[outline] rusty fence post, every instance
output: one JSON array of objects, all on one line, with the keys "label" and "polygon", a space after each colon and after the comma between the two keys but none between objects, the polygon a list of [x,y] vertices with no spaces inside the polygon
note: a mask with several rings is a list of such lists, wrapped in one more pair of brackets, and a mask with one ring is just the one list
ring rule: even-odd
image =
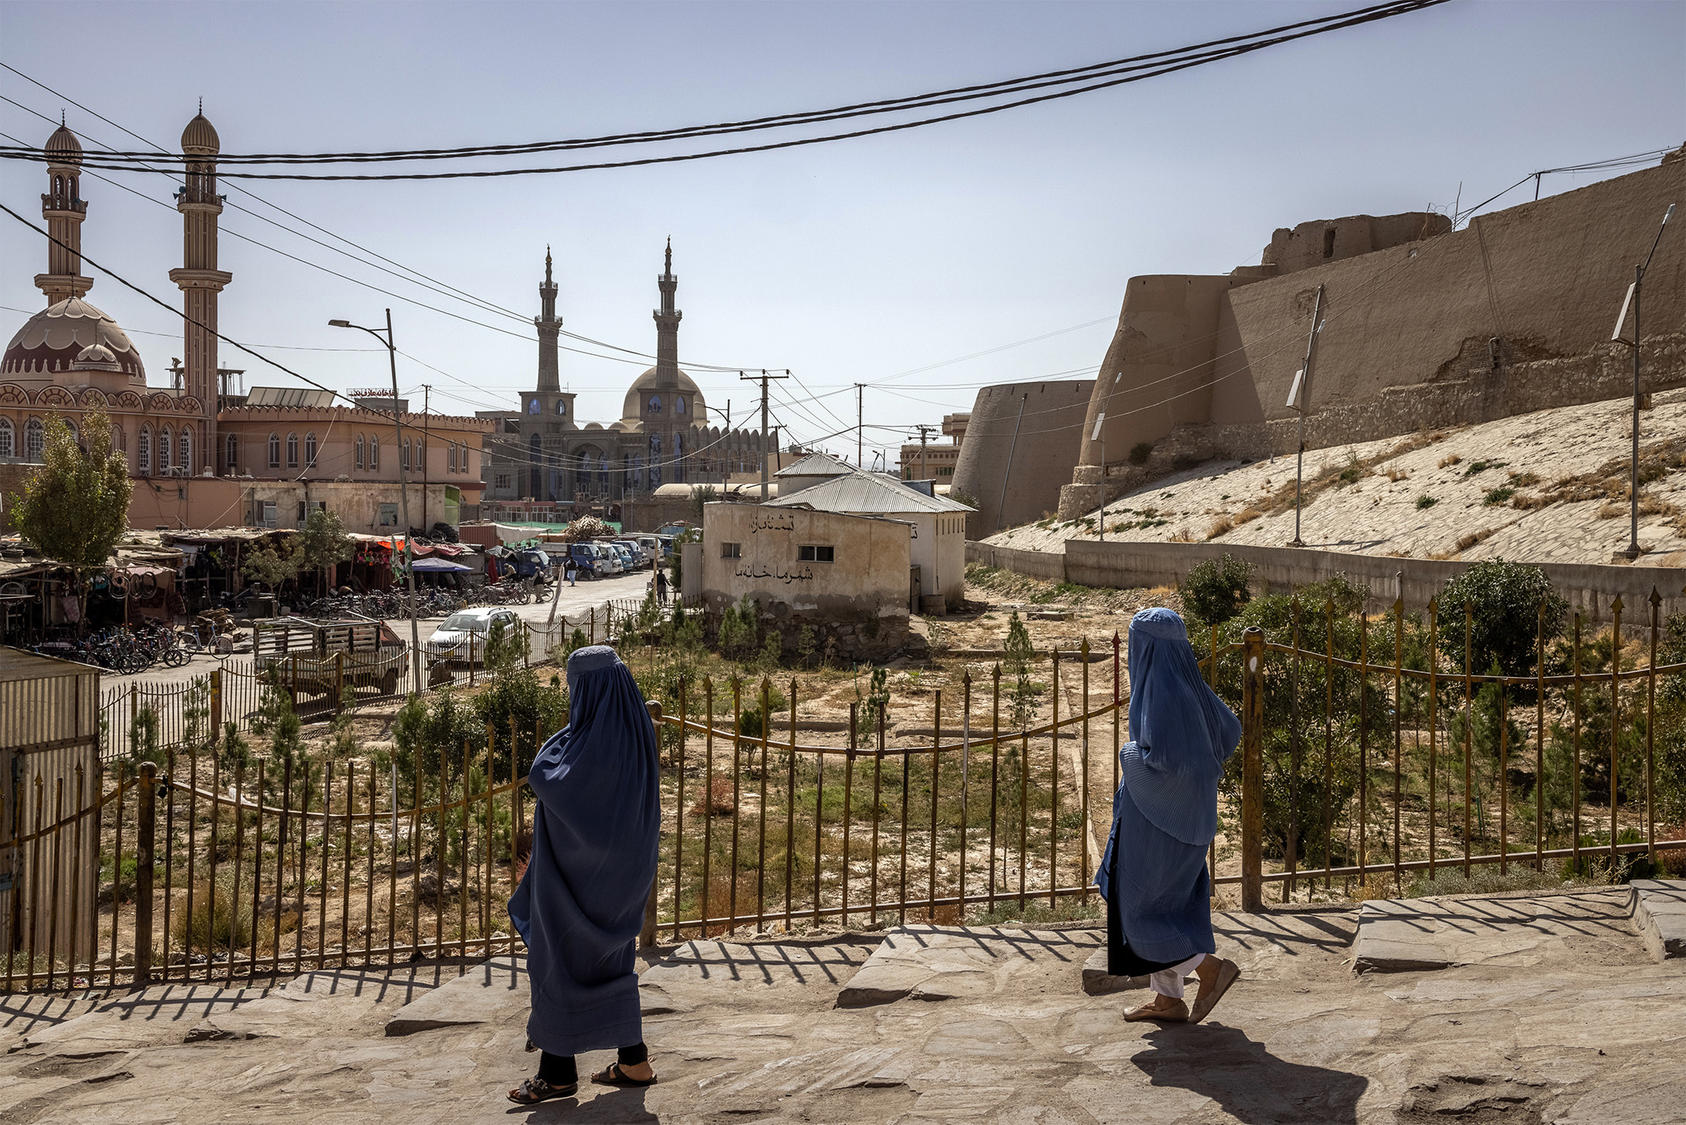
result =
[{"label": "rusty fence post", "polygon": [[1263,784],[1262,753],[1264,633],[1254,626],[1243,633],[1242,720],[1242,866],[1242,910],[1257,912],[1262,906],[1262,818]]},{"label": "rusty fence post", "polygon": [[157,767],[153,762],[143,762],[140,768],[140,786],[138,792],[136,847],[136,895],[133,967],[135,988],[144,988],[149,984],[153,945],[153,916]]},{"label": "rusty fence post", "polygon": [[210,735],[213,745],[221,739],[223,708],[223,670],[219,668],[209,673],[210,689]]},{"label": "rusty fence post", "polygon": [[[644,916],[638,943],[640,949],[651,949],[658,943],[658,905],[660,861],[659,856],[645,905]],[[649,700],[646,705],[656,733],[659,758],[659,745],[662,722],[662,707],[658,700]],[[683,830],[681,825],[676,831]],[[677,904],[675,917],[677,922]]]}]

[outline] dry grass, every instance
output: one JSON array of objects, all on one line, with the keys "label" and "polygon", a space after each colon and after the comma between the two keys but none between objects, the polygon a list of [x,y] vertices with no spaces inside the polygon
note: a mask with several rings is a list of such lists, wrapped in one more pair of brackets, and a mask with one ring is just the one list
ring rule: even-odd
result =
[{"label": "dry grass", "polygon": [[1456,541],[1456,551],[1461,552],[1467,550],[1492,536],[1496,529],[1486,528],[1480,531],[1462,536]]},{"label": "dry grass", "polygon": [[1193,541],[1193,535],[1187,528],[1180,528],[1168,538],[1173,542],[1180,542],[1187,543]]},{"label": "dry grass", "polygon": [[1390,482],[1396,483],[1410,478],[1411,474],[1408,470],[1405,470],[1394,467],[1387,470],[1385,474]]},{"label": "dry grass", "polygon": [[1439,460],[1438,467],[1442,469],[1451,467],[1461,463],[1462,459],[1460,455],[1454,454],[1449,454]]},{"label": "dry grass", "polygon": [[1234,515],[1233,520],[1234,526],[1239,526],[1262,517],[1266,513],[1258,507],[1250,505]]},{"label": "dry grass", "polygon": [[690,811],[694,816],[726,816],[732,813],[734,805],[731,779],[717,774],[711,777],[705,793],[692,804]]},{"label": "dry grass", "polygon": [[1220,516],[1209,525],[1205,538],[1209,540],[1223,536],[1234,528],[1234,523],[1229,516]]},{"label": "dry grass", "polygon": [[1508,474],[1508,483],[1515,487],[1528,487],[1539,483],[1541,478],[1534,472],[1513,472]]}]

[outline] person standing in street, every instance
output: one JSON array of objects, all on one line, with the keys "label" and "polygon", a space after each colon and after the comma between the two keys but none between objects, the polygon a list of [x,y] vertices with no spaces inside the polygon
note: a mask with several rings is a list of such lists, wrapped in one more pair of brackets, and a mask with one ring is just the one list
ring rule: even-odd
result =
[{"label": "person standing in street", "polygon": [[667,604],[669,585],[665,570],[657,566],[655,576],[655,591],[658,604],[665,606]]},{"label": "person standing in street", "polygon": [[[1207,850],[1216,834],[1218,782],[1241,737],[1241,722],[1203,680],[1181,616],[1163,607],[1139,611],[1130,624],[1128,638],[1129,678],[1128,742],[1120,749],[1121,783],[1115,797],[1112,829],[1095,880],[1107,902],[1109,975],[1149,976],[1153,999],[1124,1012],[1125,1021],[1201,1022],[1241,974],[1235,962],[1217,957],[1212,927]],[[1201,982],[1192,1009],[1185,1003],[1183,981],[1192,973]]]},{"label": "person standing in street", "polygon": [[510,1100],[525,1106],[578,1093],[577,1053],[616,1047],[617,1061],[590,1077],[593,1083],[617,1087],[646,1087],[657,1083],[642,1033],[635,949],[656,870],[660,822],[657,739],[652,719],[632,674],[610,646],[581,647],[568,657],[569,716],[567,726],[550,738],[535,759],[528,780],[536,798],[531,858],[507,909],[527,948],[531,996],[528,1041],[540,1054],[539,1070],[507,1093]]}]

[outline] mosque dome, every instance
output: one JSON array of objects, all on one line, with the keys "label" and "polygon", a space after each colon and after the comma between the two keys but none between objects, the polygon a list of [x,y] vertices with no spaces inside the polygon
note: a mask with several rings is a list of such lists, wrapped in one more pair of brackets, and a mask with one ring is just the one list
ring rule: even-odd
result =
[{"label": "mosque dome", "polygon": [[105,372],[120,375],[124,378],[96,380],[105,391],[145,387],[145,374],[140,355],[121,327],[107,314],[81,298],[70,297],[56,303],[30,317],[11,339],[0,361],[0,380],[34,386],[83,385],[90,381],[80,373]]},{"label": "mosque dome", "polygon": [[181,137],[181,147],[184,152],[189,153],[215,154],[220,152],[220,139],[215,129],[201,111],[188,123]]},{"label": "mosque dome", "polygon": [[70,368],[74,371],[90,371],[121,372],[122,368],[114,353],[101,342],[96,341],[81,350]]},{"label": "mosque dome", "polygon": [[65,125],[61,124],[50,137],[43,149],[50,159],[50,163],[60,163],[74,165],[80,165],[84,150],[75,136]]},{"label": "mosque dome", "polygon": [[[676,368],[673,373],[676,377],[664,387],[659,369],[653,367],[642,373],[629,388],[623,403],[623,422],[635,422],[647,420],[643,408],[647,393],[659,390],[662,394],[662,417],[672,417],[674,421],[700,424],[706,421],[706,403],[696,384],[687,373]],[[667,399],[674,394],[686,400],[682,411],[676,409],[676,405]]]}]

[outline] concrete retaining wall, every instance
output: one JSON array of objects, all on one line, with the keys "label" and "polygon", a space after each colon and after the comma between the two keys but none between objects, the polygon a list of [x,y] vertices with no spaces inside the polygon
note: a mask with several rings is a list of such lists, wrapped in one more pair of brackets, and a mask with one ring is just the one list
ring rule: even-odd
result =
[{"label": "concrete retaining wall", "polygon": [[[1282,593],[1339,574],[1371,588],[1371,608],[1385,607],[1401,596],[1408,607],[1422,607],[1471,562],[1364,555],[1322,550],[1212,543],[1106,542],[1073,539],[1062,554],[1002,548],[980,543],[968,543],[968,562],[981,562],[1033,577],[1100,587],[1127,588],[1178,585],[1196,563],[1228,554],[1254,566],[1254,589]],[[1686,613],[1686,568],[1615,565],[1539,563],[1559,593],[1595,620],[1607,616],[1611,600],[1620,595],[1627,622],[1649,619],[1648,599],[1653,588],[1663,597],[1662,614]]]}]

